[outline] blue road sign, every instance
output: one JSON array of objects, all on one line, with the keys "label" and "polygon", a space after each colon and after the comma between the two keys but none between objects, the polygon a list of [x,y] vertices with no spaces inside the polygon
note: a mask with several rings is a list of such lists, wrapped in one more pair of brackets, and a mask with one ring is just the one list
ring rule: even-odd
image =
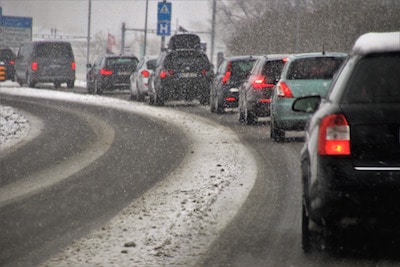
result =
[{"label": "blue road sign", "polygon": [[158,2],[158,22],[167,21],[171,21],[171,17],[172,5],[170,2]]},{"label": "blue road sign", "polygon": [[169,36],[171,31],[171,25],[169,21],[164,21],[166,22],[158,22],[157,25],[157,35],[165,36]]},{"label": "blue road sign", "polygon": [[157,18],[158,16],[157,27],[157,35],[165,36],[169,36],[171,31],[171,22],[170,24],[171,18],[172,4],[169,2],[158,2],[158,13]]},{"label": "blue road sign", "polygon": [[2,16],[2,18],[1,25],[6,27],[25,28],[32,28],[32,18],[30,17],[22,17],[6,16]]}]

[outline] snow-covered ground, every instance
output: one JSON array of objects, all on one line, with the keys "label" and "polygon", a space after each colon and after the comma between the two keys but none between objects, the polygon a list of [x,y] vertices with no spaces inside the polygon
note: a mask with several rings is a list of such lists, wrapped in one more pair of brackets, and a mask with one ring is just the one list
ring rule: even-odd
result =
[{"label": "snow-covered ground", "polygon": [[[193,266],[217,237],[219,233],[232,219],[245,200],[253,185],[257,174],[257,168],[254,157],[249,149],[240,143],[239,138],[229,129],[209,120],[167,108],[159,108],[140,103],[126,101],[97,96],[25,88],[1,87],[0,92],[6,94],[30,96],[85,103],[117,108],[164,122],[173,123],[188,135],[192,144],[191,153],[186,156],[180,166],[170,175],[128,206],[109,222],[82,239],[76,241],[43,264],[45,266]],[[31,130],[29,120],[19,112],[9,107],[2,107],[1,118],[2,143],[15,144],[18,139],[29,138]]]}]

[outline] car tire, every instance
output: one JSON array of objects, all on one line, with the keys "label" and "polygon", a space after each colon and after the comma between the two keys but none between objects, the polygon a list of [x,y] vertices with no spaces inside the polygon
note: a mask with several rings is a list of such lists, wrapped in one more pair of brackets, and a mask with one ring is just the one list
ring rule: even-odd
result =
[{"label": "car tire", "polygon": [[26,80],[29,87],[33,88],[35,87],[35,83],[32,79],[32,78],[30,74],[27,74]]},{"label": "car tire", "polygon": [[252,125],[256,123],[256,117],[253,112],[248,110],[248,108],[246,103],[244,109],[245,109],[244,114],[244,122],[248,125]]},{"label": "car tire", "polygon": [[302,249],[305,254],[307,254],[311,252],[311,247],[312,249],[311,242],[310,224],[310,220],[306,210],[305,204],[303,202],[302,207],[302,219],[301,224],[302,230],[301,235],[302,233]]},{"label": "car tire", "polygon": [[277,127],[276,124],[275,120],[272,118],[271,117],[270,133],[270,137],[275,141],[280,142],[284,140],[285,136],[285,131],[282,129]]},{"label": "car tire", "polygon": [[149,105],[154,105],[154,97],[151,93],[149,96]]},{"label": "car tire", "polygon": [[210,111],[211,113],[215,113],[215,106],[214,104],[215,98],[211,89],[210,96],[210,101],[209,99],[210,107]]},{"label": "car tire", "polygon": [[54,86],[56,89],[60,88],[61,84],[61,82],[54,82]]},{"label": "car tire", "polygon": [[100,85],[99,85],[97,80],[95,80],[94,85],[94,94],[100,95],[102,94],[102,90]]},{"label": "car tire", "polygon": [[67,88],[71,89],[74,88],[75,82],[74,80],[70,81],[67,81]]},{"label": "car tire", "polygon": [[158,106],[162,106],[164,105],[164,101],[156,94],[158,93],[155,93],[153,99],[153,101],[154,105]]},{"label": "car tire", "polygon": [[217,96],[216,95],[214,103],[215,107],[215,112],[219,114],[220,114],[224,113],[225,109],[224,111],[223,103],[220,103],[224,101],[220,101],[219,97]]}]

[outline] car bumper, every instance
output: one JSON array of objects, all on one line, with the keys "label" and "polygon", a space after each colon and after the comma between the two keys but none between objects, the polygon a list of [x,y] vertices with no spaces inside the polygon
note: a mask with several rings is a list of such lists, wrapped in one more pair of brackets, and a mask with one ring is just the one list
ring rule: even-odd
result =
[{"label": "car bumper", "polygon": [[319,157],[317,182],[313,183],[310,188],[310,204],[312,217],[339,220],[346,217],[367,218],[379,218],[386,219],[396,215],[400,215],[400,205],[398,205],[400,198],[400,171],[368,170],[358,170],[353,165],[352,161],[347,159],[341,159],[333,160],[328,157]]}]

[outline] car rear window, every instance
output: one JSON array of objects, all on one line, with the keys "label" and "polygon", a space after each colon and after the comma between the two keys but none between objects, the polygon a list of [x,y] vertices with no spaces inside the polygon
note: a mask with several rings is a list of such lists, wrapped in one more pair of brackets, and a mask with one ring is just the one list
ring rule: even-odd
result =
[{"label": "car rear window", "polygon": [[287,79],[292,80],[300,79],[301,80],[324,79],[332,79],[337,70],[338,70],[345,59],[344,57],[311,57],[309,58],[301,58],[296,60],[291,63],[288,70]]},{"label": "car rear window", "polygon": [[235,79],[245,79],[249,74],[256,60],[257,59],[249,59],[245,60],[239,60],[231,61],[230,65],[231,77]]},{"label": "car rear window", "polygon": [[151,59],[153,60],[148,60],[146,64],[147,69],[149,69],[154,70],[156,67],[157,59]]},{"label": "car rear window", "polygon": [[14,59],[15,57],[15,56],[11,50],[7,49],[2,49],[4,50],[0,50],[0,59]]},{"label": "car rear window", "polygon": [[131,69],[131,70],[136,68],[138,61],[136,58],[132,57],[111,57],[113,58],[108,58],[106,62],[106,67],[111,68],[116,68]]},{"label": "car rear window", "polygon": [[354,71],[349,81],[344,98],[346,103],[400,103],[400,52],[395,53],[373,54],[361,59],[355,67]]},{"label": "car rear window", "polygon": [[70,44],[68,43],[41,43],[43,44],[38,44],[36,49],[35,56],[38,57],[59,58],[69,58],[73,57],[72,49]]},{"label": "car rear window", "polygon": [[271,61],[267,61],[263,69],[263,76],[264,74],[267,78],[269,83],[273,83],[280,77],[283,67],[285,63],[283,60],[275,60]]},{"label": "car rear window", "polygon": [[210,64],[208,59],[206,55],[202,53],[193,53],[191,52],[185,53],[180,52],[182,53],[172,53],[167,56],[165,60],[165,65],[164,63],[165,68],[170,69],[183,70],[187,68],[188,67],[192,70],[209,70],[210,68]]}]

